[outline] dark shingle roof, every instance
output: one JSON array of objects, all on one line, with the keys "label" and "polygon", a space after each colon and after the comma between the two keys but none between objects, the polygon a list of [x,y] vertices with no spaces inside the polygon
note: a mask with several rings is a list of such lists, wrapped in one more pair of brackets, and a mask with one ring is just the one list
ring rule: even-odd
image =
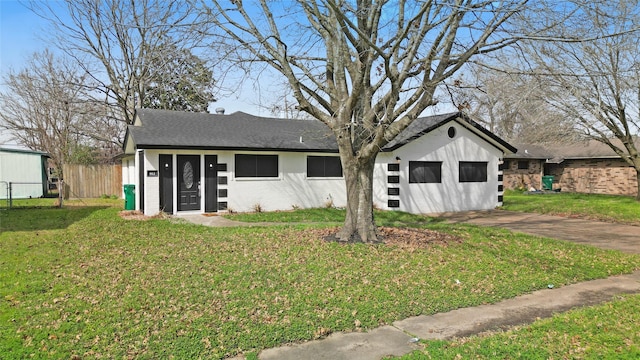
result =
[{"label": "dark shingle roof", "polygon": [[293,120],[259,117],[240,112],[227,115],[170,111],[164,110],[142,109],[136,111],[142,126],[128,126],[130,134],[139,148],[156,148],[160,147],[179,148],[238,149],[283,150],[298,151],[337,151],[337,145],[330,131],[323,123],[313,120]]},{"label": "dark shingle roof", "polygon": [[[552,163],[560,163],[565,160],[576,159],[597,159],[595,158],[607,159],[620,158],[608,145],[596,140],[588,140],[579,142],[569,142],[561,144],[543,145],[522,144],[517,145],[518,151],[516,154],[506,155],[505,158],[518,159],[537,159],[546,160]],[[622,143],[617,139],[611,139],[612,143],[618,147],[623,148]],[[640,138],[635,141],[636,147],[640,148]]]},{"label": "dark shingle roof", "polygon": [[[183,112],[149,109],[140,109],[136,111],[138,121],[135,126],[129,126],[126,142],[132,140],[138,148],[172,148],[250,150],[337,152],[337,144],[329,128],[318,120],[296,120],[260,117],[240,112],[227,115]],[[418,118],[384,148],[384,152],[396,149],[433,130],[447,121],[455,120],[485,137],[490,142],[509,151],[517,151],[513,147],[465,116],[458,112]]]},{"label": "dark shingle roof", "polygon": [[[596,158],[619,158],[619,156],[607,145],[599,141],[593,140],[588,140],[588,141],[551,146],[550,149],[556,159],[573,159]],[[624,147],[620,140],[616,139],[611,139],[612,143],[620,148],[624,149]],[[640,139],[636,139],[635,143],[637,148],[640,148]]]},{"label": "dark shingle roof", "polygon": [[516,159],[540,159],[544,160],[549,159],[553,157],[552,153],[546,148],[542,146],[538,145],[528,144],[515,144],[518,150],[515,154],[505,155],[505,158]]}]

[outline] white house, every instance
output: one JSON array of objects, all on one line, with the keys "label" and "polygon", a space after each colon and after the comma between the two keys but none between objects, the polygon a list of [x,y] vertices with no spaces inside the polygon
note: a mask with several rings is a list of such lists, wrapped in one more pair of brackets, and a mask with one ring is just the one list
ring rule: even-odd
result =
[{"label": "white house", "polygon": [[[10,196],[15,199],[20,198],[37,198],[46,195],[48,184],[47,179],[47,160],[50,156],[44,152],[3,148],[0,148],[0,199],[6,199]],[[11,188],[11,194],[9,194],[9,188]]]},{"label": "white house", "polygon": [[[329,202],[338,207],[346,206],[346,191],[336,143],[326,126],[317,120],[290,120],[259,117],[240,112],[227,115],[178,112],[162,110],[141,109],[136,112],[135,124],[128,127],[124,148],[126,155],[123,159],[123,184],[135,184],[136,208],[149,216],[162,211],[172,214],[226,211],[251,211],[258,207],[267,211],[326,206]],[[513,153],[517,150],[461,113],[451,113],[417,119],[378,155],[374,172],[374,203],[379,209],[399,210],[415,213],[429,213],[470,210],[492,209],[502,204],[502,178],[501,167],[503,155]]]}]

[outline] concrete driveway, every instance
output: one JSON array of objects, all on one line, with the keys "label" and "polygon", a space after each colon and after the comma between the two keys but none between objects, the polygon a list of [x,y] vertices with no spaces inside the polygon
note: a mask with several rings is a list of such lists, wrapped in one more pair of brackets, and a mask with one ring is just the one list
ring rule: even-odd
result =
[{"label": "concrete driveway", "polygon": [[434,216],[451,223],[467,223],[482,226],[488,226],[504,228],[513,231],[575,242],[594,246],[605,249],[612,249],[630,253],[640,253],[640,226],[623,225],[580,219],[546,215],[496,210],[491,211],[480,211],[456,213],[438,214]]}]

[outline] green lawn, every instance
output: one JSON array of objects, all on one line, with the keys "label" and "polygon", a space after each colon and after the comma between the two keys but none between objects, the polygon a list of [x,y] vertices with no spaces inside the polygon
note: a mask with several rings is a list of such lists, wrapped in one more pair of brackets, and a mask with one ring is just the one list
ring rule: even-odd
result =
[{"label": "green lawn", "polygon": [[531,194],[525,194],[509,190],[505,195],[503,209],[512,211],[531,212],[572,217],[579,217],[609,222],[616,222],[629,224],[640,225],[640,202],[636,201],[634,197],[591,194],[563,193]]},{"label": "green lawn", "polygon": [[377,213],[378,221],[386,225],[426,227],[460,236],[460,242],[408,248],[384,245],[340,244],[322,241],[318,229],[335,224],[338,210],[323,210],[314,215],[293,213],[286,216],[330,223],[246,228],[211,228],[163,219],[144,221],[124,220],[117,216],[123,202],[82,202],[65,208],[26,208],[0,211],[0,353],[5,358],[137,357],[148,358],[220,358],[240,353],[249,353],[287,343],[317,339],[336,331],[362,331],[414,315],[442,312],[457,308],[495,302],[538,289],[629,272],[638,268],[639,257],[494,229],[436,223],[420,216],[388,212]]}]

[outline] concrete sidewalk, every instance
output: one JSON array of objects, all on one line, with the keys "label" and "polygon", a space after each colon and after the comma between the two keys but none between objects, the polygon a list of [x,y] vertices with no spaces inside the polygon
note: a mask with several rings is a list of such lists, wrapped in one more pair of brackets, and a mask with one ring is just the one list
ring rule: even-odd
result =
[{"label": "concrete sidewalk", "polygon": [[[334,333],[325,339],[264,350],[257,356],[262,360],[279,359],[330,359],[377,360],[389,355],[399,356],[420,348],[417,339],[445,339],[468,336],[491,330],[499,330],[532,322],[539,318],[549,317],[556,313],[579,307],[594,305],[613,299],[616,295],[640,293],[640,271],[631,274],[584,282],[553,289],[546,289],[502,301],[497,304],[458,309],[445,313],[410,318],[363,333]],[[440,219],[453,223],[467,223],[483,226],[500,227],[515,231],[632,253],[640,253],[640,227],[544,215],[496,210],[445,214],[437,214]],[[232,221],[218,216],[187,215],[182,217],[189,221],[209,226],[263,226],[269,223],[251,224]]]},{"label": "concrete sidewalk", "polygon": [[264,350],[259,355],[259,359],[266,360],[330,359],[339,360],[377,360],[389,355],[401,356],[421,347],[414,341],[418,339],[447,339],[472,335],[491,330],[505,329],[512,326],[531,323],[534,319],[549,317],[553,314],[578,307],[598,304],[607,301],[620,294],[640,293],[640,271],[629,275],[618,276],[570,285],[555,289],[545,289],[494,304],[454,310],[449,312],[426,316],[418,316],[395,322],[391,325],[384,326],[365,333],[335,333],[325,339]]}]

